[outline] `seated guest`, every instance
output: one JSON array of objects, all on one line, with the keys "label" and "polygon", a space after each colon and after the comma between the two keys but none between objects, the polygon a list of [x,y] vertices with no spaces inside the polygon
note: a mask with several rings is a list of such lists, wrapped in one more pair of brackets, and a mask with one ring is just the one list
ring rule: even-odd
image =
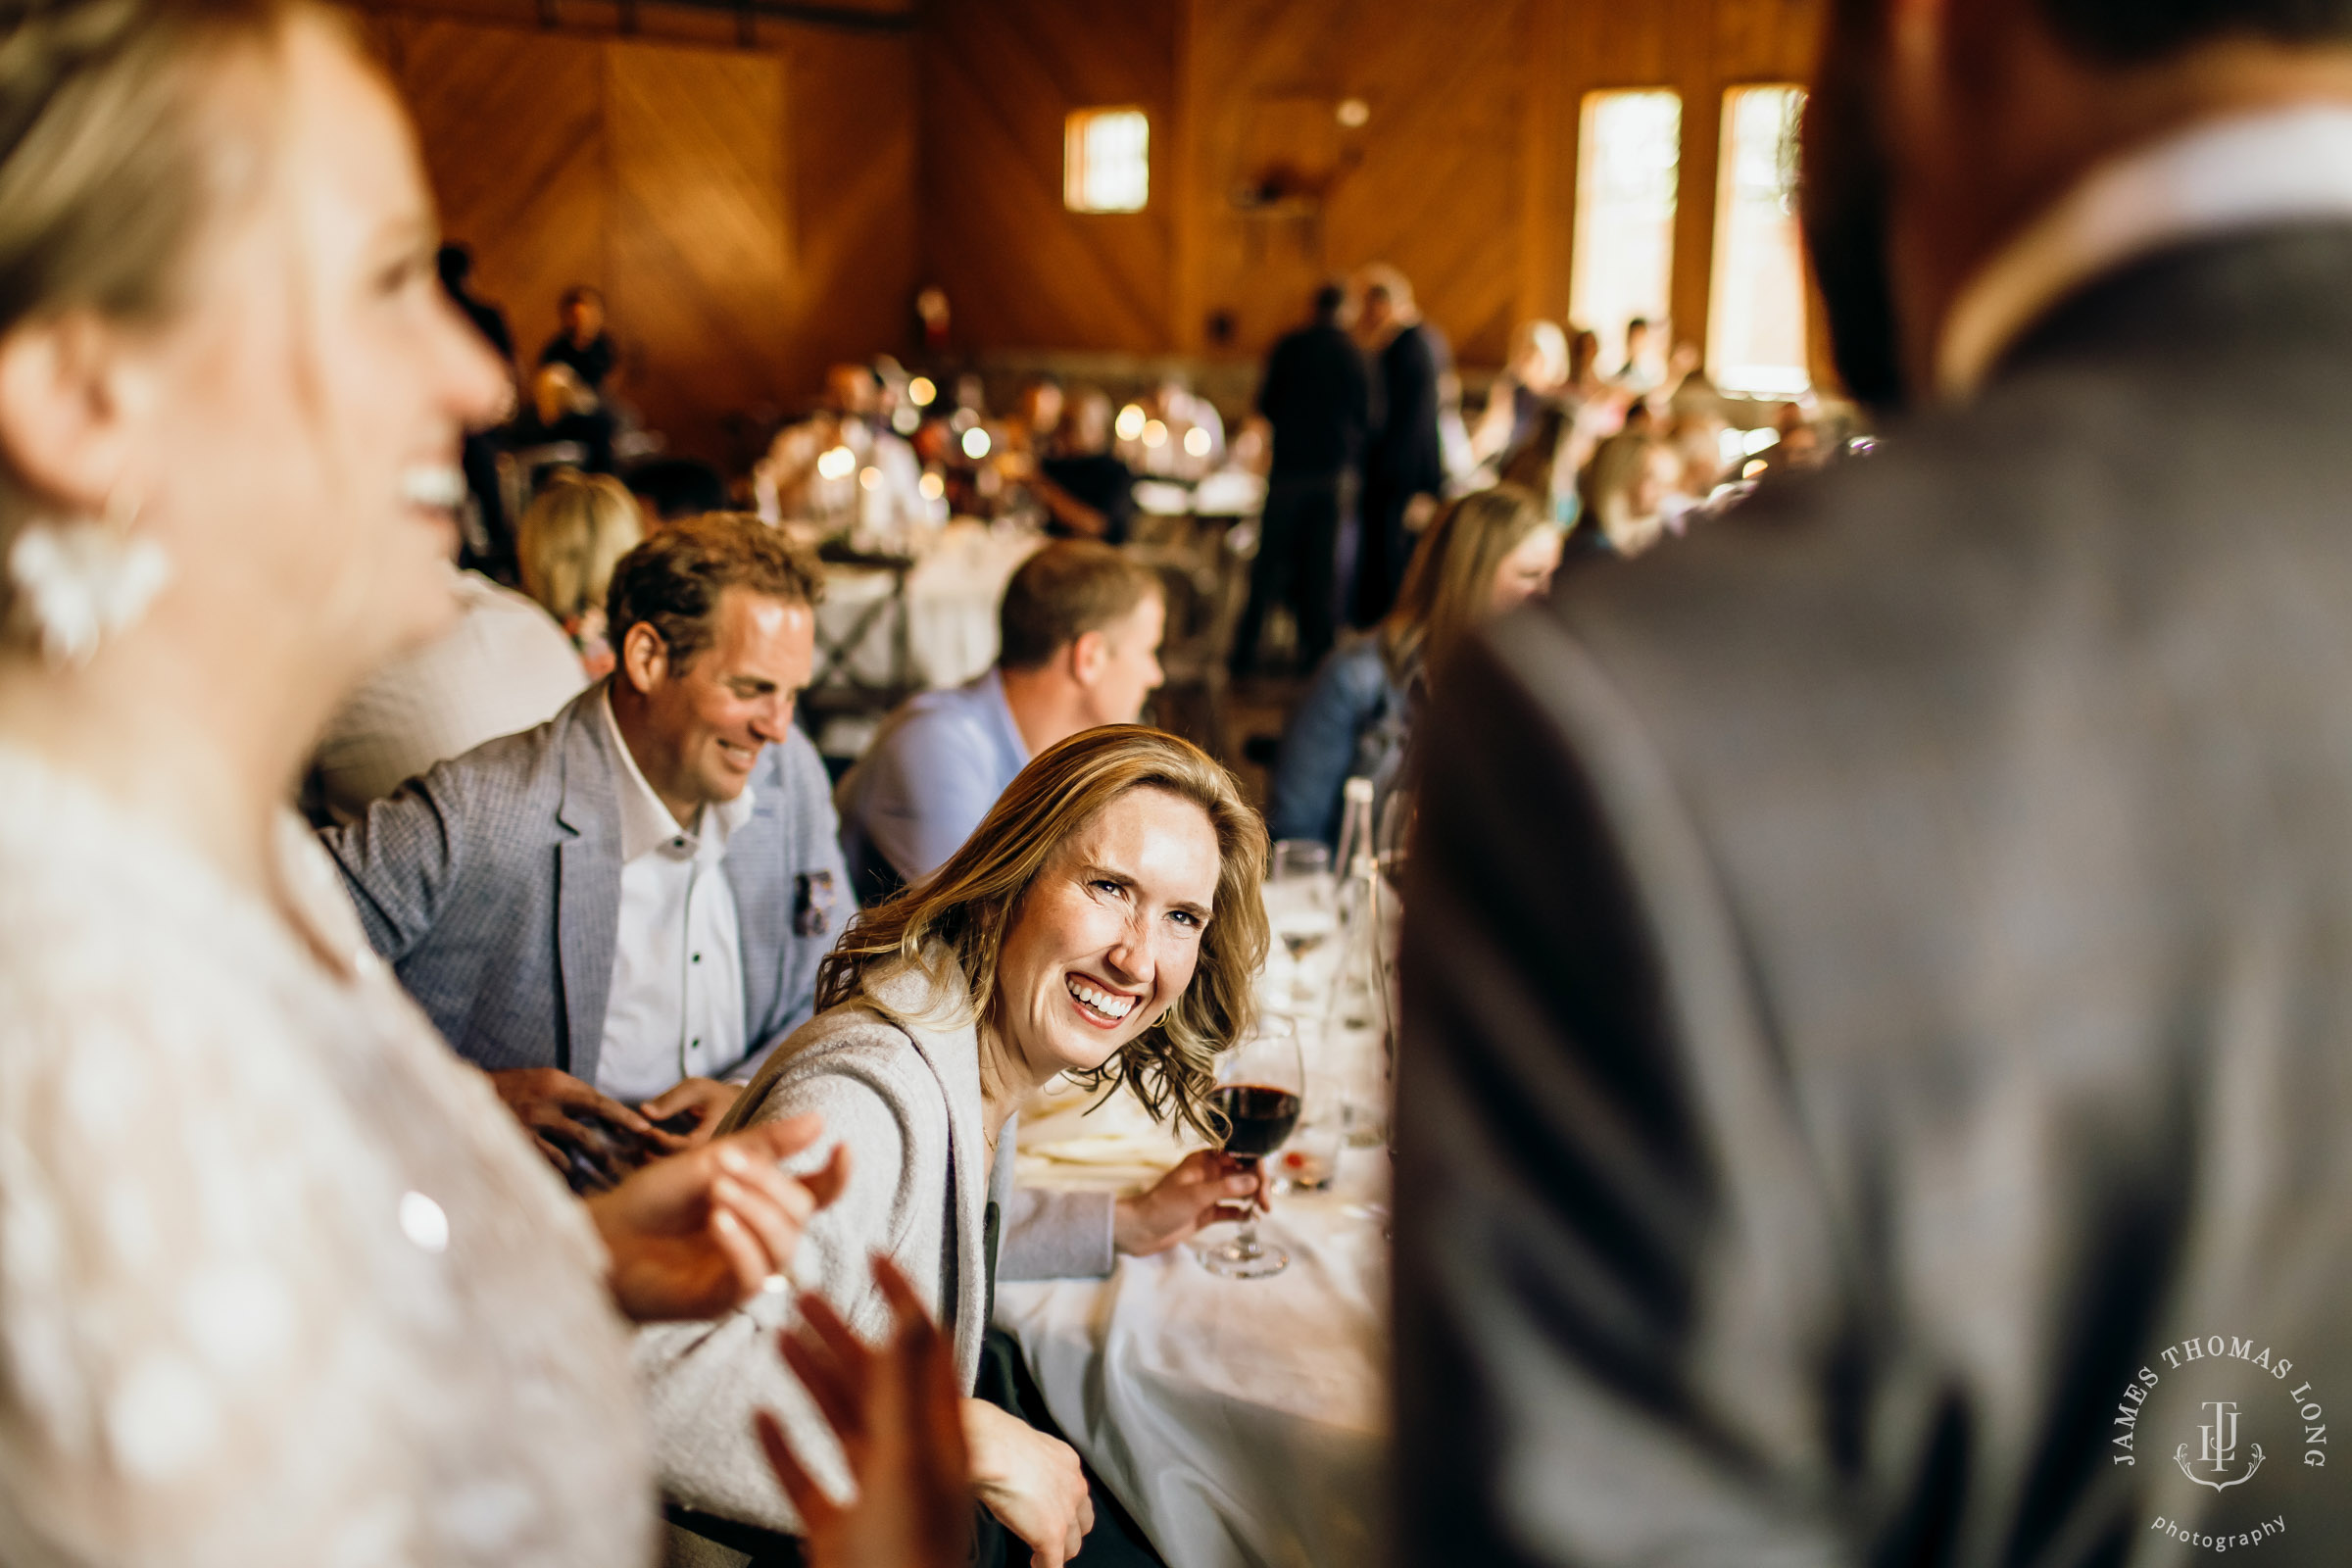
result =
[{"label": "seated guest", "polygon": [[1570,372],[1568,338],[1555,322],[1539,319],[1523,322],[1513,330],[1506,367],[1490,385],[1486,407],[1470,439],[1474,456],[1482,462],[1497,459],[1525,444],[1546,403],[1568,385]]},{"label": "seated guest", "polygon": [[571,643],[540,606],[473,571],[452,571],[452,586],[459,612],[456,623],[425,645],[383,663],[351,692],[321,733],[314,753],[305,802],[315,820],[348,823],[406,780],[487,741],[545,722],[577,695],[586,682]]},{"label": "seated guest", "polygon": [[1126,541],[1134,511],[1133,490],[1135,475],[1113,450],[1113,414],[1108,396],[1100,389],[1089,387],[1078,393],[1067,417],[1058,422],[1058,439],[1040,459],[1030,483],[1048,512],[1048,531],[1059,536],[1099,539],[1113,545]]},{"label": "seated guest", "polygon": [[1395,608],[1370,635],[1336,651],[1326,660],[1286,730],[1269,789],[1267,823],[1275,840],[1318,840],[1337,847],[1347,779],[1370,777],[1382,802],[1399,782],[1427,677],[1478,624],[1547,591],[1562,555],[1564,532],[1536,494],[1507,483],[1448,503],[1419,542]]},{"label": "seated guest", "polygon": [[618,667],[547,723],[439,764],[348,827],[323,833],[375,948],[454,1048],[481,1068],[550,1160],[581,1186],[610,1180],[641,1155],[707,1132],[738,1091],[766,1049],[809,1014],[818,961],[840,930],[848,904],[826,774],[811,743],[791,723],[795,699],[811,674],[818,567],[780,534],[742,514],[715,514],[674,525],[635,548],[614,569],[607,608]]},{"label": "seated guest", "polygon": [[992,670],[960,688],[918,694],[894,712],[835,793],[852,885],[862,901],[928,877],[956,852],[1032,757],[1084,728],[1135,722],[1162,675],[1155,657],[1165,621],[1159,581],[1151,571],[1105,545],[1070,541],[1046,547],[1014,572],[1000,610],[1000,658]]},{"label": "seated guest", "polygon": [[560,328],[541,349],[534,383],[535,410],[540,428],[531,434],[543,440],[577,442],[587,449],[585,466],[596,472],[612,471],[616,419],[610,404],[609,380],[618,362],[618,350],[606,329],[605,302],[600,291],[588,285],[575,285],[565,291],[560,303]]},{"label": "seated guest", "polygon": [[[884,422],[880,414],[880,383],[870,367],[844,363],[830,368],[823,407],[809,418],[783,428],[754,470],[753,484],[760,516],[774,520],[786,517],[824,520],[856,519],[889,528],[904,528],[931,521],[933,510],[920,490],[921,466],[912,447]],[[846,460],[833,456],[846,449]]]},{"label": "seated guest", "polygon": [[[1032,762],[935,879],[860,913],[821,970],[819,1015],[773,1055],[726,1120],[727,1131],[821,1112],[824,1150],[847,1149],[849,1177],[835,1202],[810,1219],[797,1267],[858,1336],[879,1339],[898,1319],[869,1267],[872,1253],[888,1254],[952,1339],[959,1393],[977,1388],[995,1279],[1018,1277],[1016,1226],[999,1259],[1000,1221],[1022,1202],[1010,1186],[1020,1101],[1065,1072],[1093,1088],[1126,1087],[1152,1112],[1216,1142],[1220,1122],[1207,1103],[1217,1055],[1250,1029],[1268,936],[1259,889],[1268,850],[1263,826],[1222,767],[1180,738],[1122,725],[1073,736]],[[831,1448],[809,1397],[776,1361],[776,1333],[793,1309],[775,1293],[717,1322],[642,1335],[638,1343],[665,1491],[695,1513],[792,1533],[799,1527],[753,1436],[754,1411],[774,1409],[801,1453]],[[999,1404],[968,1396],[961,1407],[973,1481],[985,1507],[1047,1561],[1074,1552],[1092,1510],[1074,1453]],[[1142,1230],[1140,1250],[1166,1248],[1249,1199],[1257,1179],[1220,1152],[1189,1157],[1152,1197],[1165,1211]],[[1099,1539],[1087,1561],[1111,1560],[1127,1543]]]},{"label": "seated guest", "polygon": [[614,564],[642,540],[641,514],[631,494],[613,477],[563,470],[554,475],[533,500],[518,525],[517,544],[523,589],[560,624],[589,678],[602,678],[613,669],[613,653],[606,634],[605,602]]},{"label": "seated guest", "polygon": [[1574,542],[1579,555],[1636,556],[1652,547],[1666,533],[1685,475],[1685,463],[1670,443],[1630,422],[1624,432],[1601,443],[1582,478],[1583,514]]}]

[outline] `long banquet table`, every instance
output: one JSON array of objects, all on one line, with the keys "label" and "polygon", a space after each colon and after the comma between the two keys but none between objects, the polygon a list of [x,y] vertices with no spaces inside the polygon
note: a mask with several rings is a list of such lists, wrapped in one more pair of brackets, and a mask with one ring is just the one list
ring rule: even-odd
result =
[{"label": "long banquet table", "polygon": [[[1109,1279],[999,1284],[996,1323],[1018,1340],[1054,1419],[1174,1568],[1340,1568],[1379,1558],[1387,1424],[1389,1153],[1374,1148],[1346,1150],[1328,1191],[1277,1195],[1260,1234],[1289,1250],[1292,1266],[1272,1279],[1229,1280],[1208,1273],[1185,1245],[1148,1258],[1122,1257]],[[1186,1151],[1123,1094],[1086,1115],[1087,1097],[1066,1093],[1025,1112],[1020,1129],[1021,1177],[1026,1185],[1129,1190],[1145,1187]],[[1310,1117],[1319,1079],[1309,1061]]]}]

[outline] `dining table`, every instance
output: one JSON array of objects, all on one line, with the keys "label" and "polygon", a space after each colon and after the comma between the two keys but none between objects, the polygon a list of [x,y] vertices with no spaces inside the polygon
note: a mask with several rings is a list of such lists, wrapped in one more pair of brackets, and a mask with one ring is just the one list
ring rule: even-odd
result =
[{"label": "dining table", "polygon": [[[1376,1562],[1384,1543],[1388,1431],[1390,1153],[1357,1129],[1352,1143],[1339,1113],[1366,1074],[1361,1049],[1322,1026],[1331,954],[1301,976],[1277,945],[1258,986],[1264,1008],[1297,1022],[1305,1059],[1305,1110],[1287,1170],[1330,1175],[1321,1191],[1278,1190],[1259,1225],[1261,1239],[1288,1251],[1290,1266],[1270,1278],[1229,1279],[1208,1272],[1188,1242],[1150,1256],[1120,1256],[1108,1278],[999,1283],[995,1324],[1017,1340],[1054,1420],[1172,1568],[1298,1568]],[[1140,1192],[1200,1143],[1155,1125],[1130,1094],[1090,1095],[1064,1083],[1023,1108],[1016,1148],[1024,1186]]]}]

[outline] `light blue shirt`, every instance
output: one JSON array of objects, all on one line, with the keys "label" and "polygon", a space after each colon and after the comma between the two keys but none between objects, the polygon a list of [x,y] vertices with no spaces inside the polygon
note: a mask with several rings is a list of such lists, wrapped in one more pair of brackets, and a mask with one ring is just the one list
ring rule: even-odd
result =
[{"label": "light blue shirt", "polygon": [[912,883],[930,875],[958,850],[1029,760],[1029,752],[1005,699],[1000,672],[994,668],[962,687],[918,694],[892,713],[861,760],[843,777],[835,796],[853,889],[863,904],[901,881]]}]

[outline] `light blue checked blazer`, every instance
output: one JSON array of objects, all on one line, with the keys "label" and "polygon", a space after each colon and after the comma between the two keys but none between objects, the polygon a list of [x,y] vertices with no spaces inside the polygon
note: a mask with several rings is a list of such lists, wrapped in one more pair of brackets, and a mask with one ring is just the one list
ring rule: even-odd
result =
[{"label": "light blue checked blazer", "polygon": [[[459,1054],[486,1070],[554,1066],[593,1083],[601,1046],[618,925],[621,876],[620,760],[600,712],[601,681],[537,728],[489,742],[410,781],[354,824],[322,831],[321,841],[343,874],[371,943]],[[755,1056],[810,1016],[816,969],[854,910],[827,776],[812,744],[796,727],[784,742],[765,748],[752,782],[754,813],[729,839],[724,865],[736,901],[743,961],[747,1046]]]}]

